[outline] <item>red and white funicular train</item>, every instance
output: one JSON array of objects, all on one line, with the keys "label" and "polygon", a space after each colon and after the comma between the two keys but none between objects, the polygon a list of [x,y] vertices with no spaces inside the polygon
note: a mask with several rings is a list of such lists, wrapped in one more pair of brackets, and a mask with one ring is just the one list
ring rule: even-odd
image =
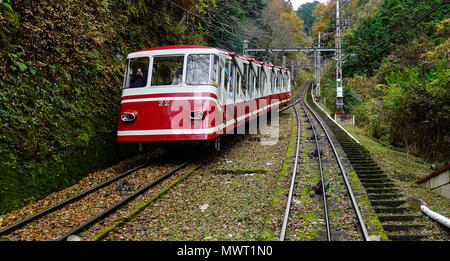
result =
[{"label": "red and white funicular train", "polygon": [[197,46],[164,46],[132,52],[128,56],[128,64],[125,74],[117,136],[117,141],[186,141],[213,140],[217,141],[222,134],[232,132],[243,124],[273,109],[287,104],[290,98],[290,74],[288,69],[261,62],[216,48]]}]

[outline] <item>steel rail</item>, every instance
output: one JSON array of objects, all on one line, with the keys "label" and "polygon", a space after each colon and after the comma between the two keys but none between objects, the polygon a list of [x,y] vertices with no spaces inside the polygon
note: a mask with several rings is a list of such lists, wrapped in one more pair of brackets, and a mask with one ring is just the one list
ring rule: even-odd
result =
[{"label": "steel rail", "polygon": [[363,233],[363,239],[366,241],[370,241],[366,225],[362,217],[362,215],[357,203],[350,185],[348,181],[347,174],[341,163],[339,156],[331,139],[330,136],[325,128],[323,123],[322,122],[312,109],[303,101],[304,105],[305,105],[321,126],[326,136],[333,151],[333,153],[338,164],[343,178],[345,183],[346,188],[350,197],[352,205]]},{"label": "steel rail", "polygon": [[95,223],[99,220],[109,215],[119,208],[147,190],[156,185],[181,169],[188,165],[192,161],[186,161],[175,168],[165,173],[160,177],[154,180],[139,190],[118,202],[116,204],[78,226],[58,239],[56,241],[62,241],[67,239],[70,235],[74,235],[80,232],[89,227]]},{"label": "steel rail", "polygon": [[0,231],[0,236],[21,228],[31,222],[47,214],[60,209],[65,206],[84,197],[89,194],[98,190],[124,177],[125,177],[134,172],[149,165],[150,163],[146,162],[115,177],[102,183],[87,190],[69,198],[63,201],[45,209],[39,212],[9,226],[1,230]]},{"label": "steel rail", "polygon": [[297,109],[294,103],[294,110],[296,115],[297,127],[297,138],[296,151],[295,158],[294,167],[291,180],[289,192],[283,222],[280,237],[280,241],[284,241],[289,215],[292,198],[294,187],[296,176],[298,162],[298,158],[300,149],[300,136],[301,128],[300,117],[299,117]]},{"label": "steel rail", "polygon": [[329,221],[327,200],[325,186],[325,182],[324,178],[322,162],[321,153],[320,147],[318,141],[318,136],[313,123],[310,117],[306,111],[303,105],[305,105],[303,99],[302,99],[300,104],[302,104],[303,102],[302,108],[307,117],[314,135],[318,158],[320,175],[322,192],[323,197],[324,209],[325,223],[327,236],[327,240],[331,242],[331,233]]}]

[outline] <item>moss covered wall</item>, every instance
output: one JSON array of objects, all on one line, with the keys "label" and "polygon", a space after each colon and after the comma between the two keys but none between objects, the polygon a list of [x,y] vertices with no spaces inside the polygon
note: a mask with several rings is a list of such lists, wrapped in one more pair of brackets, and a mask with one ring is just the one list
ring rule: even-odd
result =
[{"label": "moss covered wall", "polygon": [[[76,0],[71,1],[45,0],[40,1],[26,0],[4,1],[0,5],[0,112],[0,214],[59,189],[74,183],[89,172],[112,164],[137,153],[135,144],[115,142],[123,74],[126,55],[133,50],[168,44],[202,44],[203,38],[200,32],[196,32],[193,20],[185,17],[179,8],[162,5],[160,1],[142,0],[92,0],[88,1]],[[198,9],[196,2],[187,0],[181,4],[194,12]]]}]

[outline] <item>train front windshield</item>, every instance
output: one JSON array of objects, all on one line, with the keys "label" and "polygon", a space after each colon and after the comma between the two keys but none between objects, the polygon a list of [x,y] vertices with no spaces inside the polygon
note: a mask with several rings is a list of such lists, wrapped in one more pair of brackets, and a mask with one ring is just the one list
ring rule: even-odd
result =
[{"label": "train front windshield", "polygon": [[[177,55],[153,56],[153,60],[151,65],[149,65],[150,61],[148,57],[133,58],[128,60],[128,65],[127,74],[125,80],[125,88],[135,88],[147,86],[147,80],[149,76],[149,66],[151,66],[150,81],[150,86],[181,86],[183,82],[188,85],[213,85],[217,86],[219,60],[218,56],[210,54],[191,54],[187,55],[186,64],[185,63],[185,55]],[[182,74],[186,71],[186,77]]]},{"label": "train front windshield", "polygon": [[129,59],[128,64],[127,73],[125,77],[125,88],[134,88],[145,87],[147,83],[148,74],[149,68],[149,58],[147,57],[142,57],[138,58]]},{"label": "train front windshield", "polygon": [[151,86],[156,86],[177,85],[181,85],[182,81],[183,68],[184,60],[184,56],[155,56],[153,59]]}]

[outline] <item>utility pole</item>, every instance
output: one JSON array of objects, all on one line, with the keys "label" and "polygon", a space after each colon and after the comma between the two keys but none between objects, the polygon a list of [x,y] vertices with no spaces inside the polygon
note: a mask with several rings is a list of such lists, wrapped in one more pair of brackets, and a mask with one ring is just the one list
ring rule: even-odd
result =
[{"label": "utility pole", "polygon": [[[317,53],[316,57],[317,61],[316,63],[317,65],[316,85],[316,98],[320,98],[320,81],[321,63],[321,53],[320,51],[316,51]],[[318,48],[321,48],[321,32],[319,32],[318,35]]]},{"label": "utility pole", "polygon": [[314,86],[317,86],[318,71],[317,66],[318,63],[317,62],[318,51],[316,50],[314,50],[313,57],[313,61],[314,77]]},{"label": "utility pole", "polygon": [[[336,66],[336,114],[344,114],[343,88],[342,66],[343,62],[343,56],[341,50],[342,37],[341,34],[341,25],[340,10],[339,5],[340,1],[350,1],[348,0],[332,0],[336,2],[336,27],[335,46],[336,50],[335,54]],[[341,20],[346,20],[345,18]]]}]

